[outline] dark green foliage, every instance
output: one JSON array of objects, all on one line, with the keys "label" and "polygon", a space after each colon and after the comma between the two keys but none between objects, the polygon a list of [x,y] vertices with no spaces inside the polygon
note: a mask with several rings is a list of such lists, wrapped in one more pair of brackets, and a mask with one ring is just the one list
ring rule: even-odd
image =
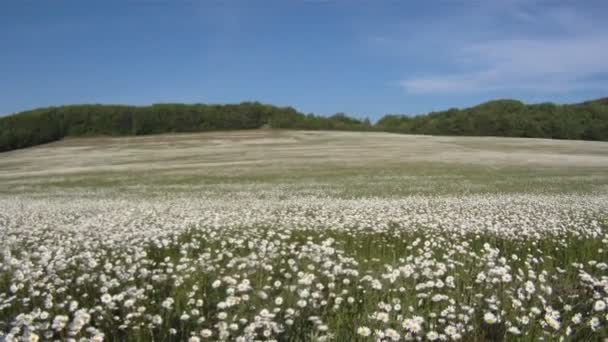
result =
[{"label": "dark green foliage", "polygon": [[35,109],[0,118],[0,152],[42,144],[68,137],[105,135],[115,136],[156,134],[176,132],[198,132],[224,130],[253,129],[265,127],[285,129],[330,130],[376,130],[403,133],[447,135],[528,137],[563,139],[608,140],[608,98],[571,105],[557,105],[549,103],[526,105],[516,100],[496,100],[465,109],[453,109],[416,116],[386,115],[373,126],[369,121],[352,118],[341,112],[329,117],[301,113],[291,107],[279,107],[253,102],[223,105],[189,104],[157,104],[150,106],[91,105],[76,105]]},{"label": "dark green foliage", "polygon": [[394,115],[386,115],[376,123],[375,128],[379,130],[402,133],[449,135],[522,137],[565,139],[598,140],[608,141],[608,98],[572,105],[557,105],[550,103],[527,105],[515,100],[499,100],[487,102],[477,106],[460,110],[456,109],[416,116]]},{"label": "dark green foliage", "polygon": [[292,129],[313,129],[367,130],[373,128],[369,122],[351,118],[343,114],[339,114],[329,117],[302,114],[290,107],[281,108],[256,102],[244,102],[239,104],[217,105],[195,104],[157,104],[150,106],[88,105],[78,105],[44,108],[27,111],[0,118],[0,152],[37,145],[54,141],[67,137],[108,135],[113,136],[156,134],[178,132],[197,132],[227,130],[252,129],[266,127]]}]

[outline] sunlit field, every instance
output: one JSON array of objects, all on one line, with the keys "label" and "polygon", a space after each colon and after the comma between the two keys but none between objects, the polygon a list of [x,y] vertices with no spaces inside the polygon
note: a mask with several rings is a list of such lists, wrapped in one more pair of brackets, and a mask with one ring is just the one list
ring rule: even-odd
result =
[{"label": "sunlit field", "polygon": [[398,341],[414,340],[511,341],[602,341],[608,337],[608,143],[527,139],[411,136],[381,133],[257,131],[128,138],[95,138],[71,140],[0,154],[0,341],[70,340],[75,341]]}]

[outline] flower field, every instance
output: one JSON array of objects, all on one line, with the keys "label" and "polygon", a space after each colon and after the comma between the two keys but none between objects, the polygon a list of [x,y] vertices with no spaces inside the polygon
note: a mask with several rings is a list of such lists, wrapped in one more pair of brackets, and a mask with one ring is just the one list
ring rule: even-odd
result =
[{"label": "flower field", "polygon": [[142,198],[109,195],[93,196],[87,193],[35,197],[20,195],[1,200],[0,329],[5,340],[181,341],[221,340],[336,341],[363,340],[600,340],[608,335],[608,234],[606,218],[608,195],[489,194],[390,198],[336,198],[320,192],[304,195],[286,190],[224,194],[212,192],[186,196],[159,195]]},{"label": "flower field", "polygon": [[[252,135],[163,137],[167,143],[149,137],[126,140],[76,140],[2,155],[0,162],[0,341],[519,341],[604,341],[608,334],[608,149],[597,143],[507,139],[409,137],[375,134],[294,132],[276,136]],[[438,163],[418,159],[440,158],[448,148],[450,161]],[[234,166],[230,160],[253,160]]]}]

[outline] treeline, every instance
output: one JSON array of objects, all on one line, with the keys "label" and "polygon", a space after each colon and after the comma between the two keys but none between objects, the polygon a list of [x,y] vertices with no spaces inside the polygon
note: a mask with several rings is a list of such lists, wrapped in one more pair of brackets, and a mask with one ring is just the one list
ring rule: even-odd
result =
[{"label": "treeline", "polygon": [[371,130],[372,126],[368,120],[353,119],[341,113],[328,117],[301,113],[290,107],[279,107],[253,102],[245,102],[240,104],[217,105],[195,104],[158,104],[150,106],[94,105],[76,105],[35,109],[0,118],[0,151],[5,151],[32,146],[59,140],[65,137],[95,136],[104,135],[115,136],[156,134],[178,132],[198,132],[226,130],[252,129],[265,127],[291,129],[332,130]]},{"label": "treeline", "polygon": [[401,115],[386,115],[376,123],[375,128],[380,130],[392,132],[416,134],[478,136],[491,136],[594,140],[608,141],[608,98],[578,104],[568,105],[558,105],[550,103],[527,105],[519,101],[511,100],[499,100],[487,102],[474,107],[463,109],[452,109],[440,112],[433,112],[426,115],[411,116]]},{"label": "treeline", "polygon": [[417,134],[524,137],[594,140],[608,141],[608,98],[571,105],[557,105],[549,103],[528,105],[512,100],[496,100],[465,109],[454,109],[417,116],[397,115],[386,115],[375,124],[339,113],[329,117],[301,113],[291,107],[279,107],[256,102],[222,105],[190,104],[159,104],[148,106],[96,105],[76,105],[35,109],[0,118],[0,152],[42,144],[70,137],[107,135],[112,136],[156,134],[178,132],[203,132],[207,131],[270,128],[320,130],[347,130],[356,131],[371,130]]}]

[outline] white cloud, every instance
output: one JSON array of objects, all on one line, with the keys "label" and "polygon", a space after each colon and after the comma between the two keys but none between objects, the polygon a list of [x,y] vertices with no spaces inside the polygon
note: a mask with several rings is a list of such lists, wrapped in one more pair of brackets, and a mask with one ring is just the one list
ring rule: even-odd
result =
[{"label": "white cloud", "polygon": [[592,81],[584,82],[599,73],[608,73],[608,36],[599,36],[582,39],[519,40],[493,41],[466,47],[459,51],[456,63],[469,65],[473,63],[481,67],[468,71],[445,75],[433,75],[403,79],[400,83],[408,93],[450,93],[492,91],[507,89],[531,89],[548,92],[562,92],[575,90],[589,86],[596,87],[601,84]]},{"label": "white cloud", "polygon": [[[608,28],[605,24],[594,22],[592,18],[575,10],[564,8],[556,8],[534,13],[524,12],[528,22],[534,18],[533,26],[539,31],[546,30],[542,35],[536,32],[514,33],[512,27],[496,32],[496,37],[478,42],[462,42],[462,45],[450,51],[445,51],[444,66],[457,71],[448,73],[430,73],[403,79],[400,84],[407,93],[415,94],[436,93],[477,93],[493,91],[520,90],[530,90],[549,93],[568,92],[577,90],[608,89],[608,82],[600,82],[596,76],[608,73]],[[515,8],[516,13],[524,13]]]}]

